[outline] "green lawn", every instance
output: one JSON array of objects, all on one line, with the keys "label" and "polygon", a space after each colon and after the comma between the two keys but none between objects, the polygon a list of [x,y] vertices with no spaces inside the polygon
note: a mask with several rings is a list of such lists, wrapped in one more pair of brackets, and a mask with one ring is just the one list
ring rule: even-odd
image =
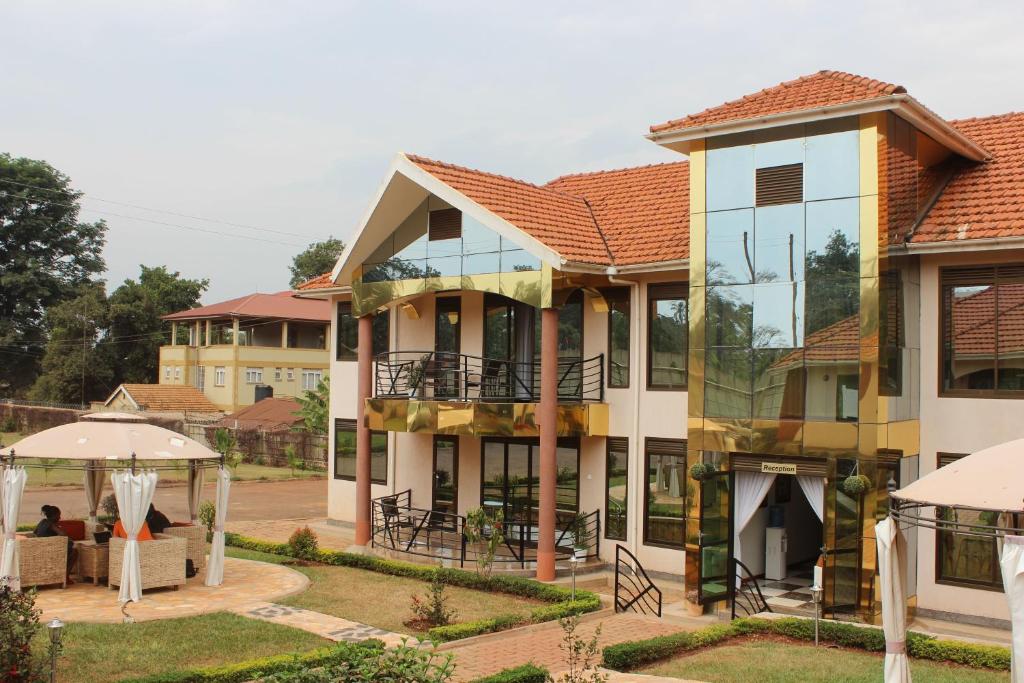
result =
[{"label": "green lawn", "polygon": [[[750,639],[704,650],[657,664],[637,672],[646,674],[719,683],[739,681],[757,681],[761,683],[815,683],[821,681],[833,683],[876,683],[882,679],[883,655],[793,643]],[[921,660],[911,660],[911,672],[915,683],[958,683],[969,680],[973,683],[1009,682],[1009,673],[968,668]]]},{"label": "green lawn", "polygon": [[[305,631],[227,613],[216,613],[194,617],[124,624],[68,624],[64,635],[65,652],[59,661],[59,680],[68,682],[121,680],[175,670],[240,662],[271,655],[302,652],[329,645],[328,641]],[[39,642],[40,652],[45,648],[45,643]]]},{"label": "green lawn", "polygon": [[[73,463],[55,463],[51,469],[32,467],[28,469],[28,486],[83,486],[82,470]],[[233,473],[233,480],[240,481],[266,480],[272,481],[296,478],[325,478],[325,473],[321,471],[297,470],[293,473],[289,467],[273,467],[241,463]],[[187,482],[187,468],[183,465],[179,470],[162,470],[160,474],[160,482]],[[25,435],[17,433],[0,433],[0,442],[5,446],[15,445]],[[33,459],[25,459],[22,463],[38,465],[40,461]]]},{"label": "green lawn", "polygon": [[[410,604],[413,595],[426,596],[429,585],[423,581],[352,568],[328,566],[293,566],[311,579],[311,586],[306,592],[286,599],[281,603],[337,616],[391,631],[413,635],[423,635],[402,623],[411,617]],[[533,608],[546,603],[501,593],[492,593],[450,586],[444,590],[449,597],[449,606],[457,611],[456,622],[466,622],[502,614],[515,614],[528,615]],[[228,547],[225,554],[231,557],[284,564],[295,562],[289,558],[236,548]]]}]

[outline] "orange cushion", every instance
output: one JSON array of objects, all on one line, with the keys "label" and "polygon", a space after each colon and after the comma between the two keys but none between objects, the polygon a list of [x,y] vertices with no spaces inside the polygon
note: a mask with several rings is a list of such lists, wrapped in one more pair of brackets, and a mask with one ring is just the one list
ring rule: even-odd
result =
[{"label": "orange cushion", "polygon": [[85,524],[84,520],[62,520],[58,523],[58,527],[67,533],[68,537],[75,541],[81,541],[85,540]]},{"label": "orange cushion", "polygon": [[[148,524],[144,522],[138,536],[138,541],[150,541],[155,539],[149,529]],[[127,534],[121,520],[117,520],[114,526],[113,535],[122,538],[127,538]]]}]

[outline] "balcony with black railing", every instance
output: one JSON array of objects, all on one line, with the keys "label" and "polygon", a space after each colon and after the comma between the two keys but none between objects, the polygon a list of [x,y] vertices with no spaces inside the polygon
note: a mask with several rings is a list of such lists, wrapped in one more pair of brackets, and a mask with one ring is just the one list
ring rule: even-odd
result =
[{"label": "balcony with black railing", "polygon": [[[375,358],[375,398],[390,399],[412,399],[467,402],[536,403],[540,400],[541,363],[503,360],[456,353],[433,351],[398,351],[378,354]],[[557,362],[557,394],[559,403],[604,402],[604,354],[589,358],[560,358]]]}]

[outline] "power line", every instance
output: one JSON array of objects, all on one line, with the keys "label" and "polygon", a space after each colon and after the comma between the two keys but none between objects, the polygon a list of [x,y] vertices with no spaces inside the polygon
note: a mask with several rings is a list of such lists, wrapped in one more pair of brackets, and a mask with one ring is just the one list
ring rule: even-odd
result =
[{"label": "power line", "polygon": [[151,223],[162,226],[227,237],[258,241],[295,247],[303,247],[308,245],[266,238],[219,231],[193,226],[189,226],[136,216],[128,215],[54,200],[35,197],[29,197],[36,201],[49,203],[111,216]]},{"label": "power line", "polygon": [[[157,213],[161,213],[189,219],[266,232],[289,236],[311,239],[314,237],[305,234],[244,224],[192,215],[168,210],[154,208],[136,204],[101,198],[82,192],[83,198]],[[11,180],[4,178],[0,178],[0,182],[6,183],[32,189],[56,193],[63,193],[63,191]]]}]

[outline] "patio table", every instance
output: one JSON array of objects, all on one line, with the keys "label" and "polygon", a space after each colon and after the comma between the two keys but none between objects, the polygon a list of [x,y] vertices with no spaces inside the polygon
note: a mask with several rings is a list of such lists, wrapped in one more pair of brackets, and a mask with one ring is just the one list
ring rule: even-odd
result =
[{"label": "patio table", "polygon": [[94,585],[99,585],[99,581],[108,577],[109,553],[109,544],[98,544],[94,541],[80,541],[75,544],[78,549],[78,573],[80,578],[92,578]]}]

